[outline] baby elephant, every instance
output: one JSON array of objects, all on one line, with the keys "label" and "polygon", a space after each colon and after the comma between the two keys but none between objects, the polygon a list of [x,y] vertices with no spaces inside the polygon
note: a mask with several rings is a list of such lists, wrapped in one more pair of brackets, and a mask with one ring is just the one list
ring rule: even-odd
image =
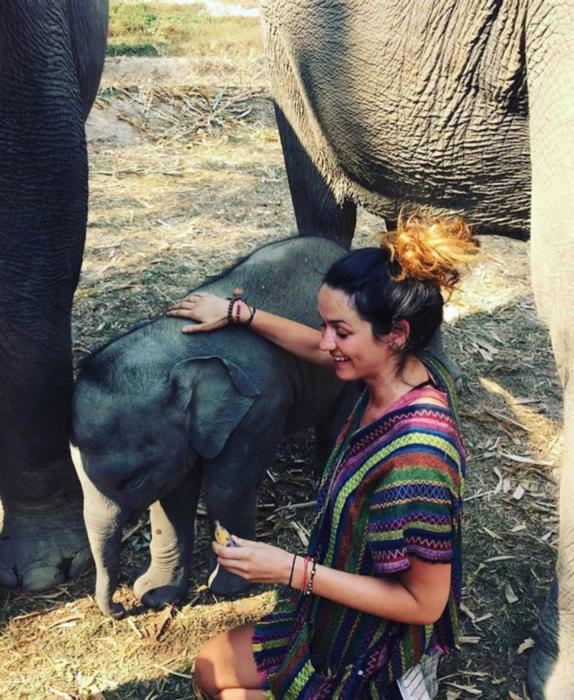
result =
[{"label": "baby elephant", "polygon": [[[200,489],[203,484],[210,525],[218,518],[232,532],[244,538],[255,538],[256,490],[275,457],[280,440],[287,435],[315,425],[323,446],[332,441],[356,397],[356,387],[339,382],[331,369],[299,360],[243,327],[229,326],[211,333],[181,334],[182,326],[190,322],[164,317],[134,329],[93,355],[84,365],[77,382],[73,404],[72,452],[84,493],[84,517],[97,570],[96,599],[102,612],[120,617],[124,608],[112,600],[118,577],[122,528],[131,518],[150,506],[152,536],[150,568],[135,582],[135,594],[146,606],[157,607],[179,600],[186,592],[193,546],[195,516]],[[330,264],[346,251],[333,243],[321,238],[298,238],[268,245],[199,290],[225,296],[242,286],[249,303],[310,325],[317,325],[316,298],[323,276]],[[212,590],[222,593],[237,592],[246,586],[245,581],[220,569],[211,582]]]}]

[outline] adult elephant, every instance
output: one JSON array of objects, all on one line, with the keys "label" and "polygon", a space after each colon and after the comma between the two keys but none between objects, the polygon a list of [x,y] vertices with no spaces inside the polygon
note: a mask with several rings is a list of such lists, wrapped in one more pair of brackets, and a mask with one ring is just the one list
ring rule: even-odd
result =
[{"label": "adult elephant", "polygon": [[574,18],[568,0],[344,0],[263,0],[264,36],[270,63],[272,89],[298,227],[301,234],[326,236],[348,244],[354,235],[356,203],[393,220],[400,208],[425,207],[442,213],[466,215],[476,231],[532,238],[533,282],[539,311],[549,325],[557,364],[564,389],[566,451],[561,482],[560,535],[557,584],[542,616],[537,645],[531,659],[530,682],[534,698],[574,698],[574,509],[568,507],[574,496],[574,388],[574,325],[571,311],[574,271]]},{"label": "adult elephant", "polygon": [[3,511],[0,540],[0,586],[37,590],[52,586],[76,571],[88,552],[81,511],[80,490],[68,452],[69,405],[72,387],[70,309],[79,274],[85,235],[87,204],[87,163],[84,123],[94,99],[103,66],[107,28],[107,0],[1,0],[0,7],[0,495]]}]

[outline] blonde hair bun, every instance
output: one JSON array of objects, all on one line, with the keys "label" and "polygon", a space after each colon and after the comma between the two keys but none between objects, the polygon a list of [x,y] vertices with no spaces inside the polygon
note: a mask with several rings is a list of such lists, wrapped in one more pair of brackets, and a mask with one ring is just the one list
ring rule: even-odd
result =
[{"label": "blonde hair bun", "polygon": [[477,258],[479,250],[479,243],[472,235],[469,227],[462,217],[445,217],[433,218],[418,214],[411,214],[405,221],[400,214],[396,231],[381,234],[381,248],[388,250],[391,261],[395,263],[398,270],[393,276],[394,281],[401,281],[412,276],[422,281],[432,282],[449,293],[454,289],[460,277],[458,268],[462,265],[466,266]]}]

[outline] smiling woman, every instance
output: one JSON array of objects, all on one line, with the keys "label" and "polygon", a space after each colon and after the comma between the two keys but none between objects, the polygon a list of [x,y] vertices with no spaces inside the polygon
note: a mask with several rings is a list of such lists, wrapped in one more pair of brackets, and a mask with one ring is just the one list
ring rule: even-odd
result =
[{"label": "smiling woman", "polygon": [[339,378],[348,381],[371,378],[376,382],[376,376],[385,371],[391,366],[390,360],[392,353],[391,344],[406,330],[403,323],[389,337],[379,340],[374,336],[371,324],[359,315],[350,297],[343,291],[324,284],[318,296],[318,307],[322,322],[322,333],[319,348],[329,353],[334,362],[335,370]]},{"label": "smiling woman", "polygon": [[[212,330],[230,323],[245,325],[300,357],[333,366],[340,380],[364,382],[366,389],[342,431],[324,473],[317,500],[314,527],[305,557],[265,544],[234,537],[235,548],[212,543],[221,567],[252,582],[282,583],[299,592],[288,607],[264,618],[258,625],[220,634],[205,645],[196,659],[196,677],[204,693],[221,698],[262,697],[418,698],[435,697],[437,659],[455,648],[462,568],[460,545],[461,496],[465,470],[464,451],[455,414],[453,382],[442,363],[424,350],[442,321],[442,289],[451,290],[458,280],[457,266],[474,260],[478,249],[462,219],[428,221],[413,215],[377,247],[352,251],[330,266],[318,296],[318,311],[323,323],[321,332],[249,306],[238,290],[228,301],[211,295],[196,295],[175,305],[168,313],[201,322],[182,329],[189,333]],[[414,679],[422,694],[413,695],[407,688]],[[433,669],[426,683],[422,667]]]}]

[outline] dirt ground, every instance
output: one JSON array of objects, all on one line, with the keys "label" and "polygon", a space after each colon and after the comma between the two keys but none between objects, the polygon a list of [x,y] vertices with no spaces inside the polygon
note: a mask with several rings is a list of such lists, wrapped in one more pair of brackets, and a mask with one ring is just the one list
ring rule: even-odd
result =
[{"label": "dirt ground", "polygon": [[[228,80],[204,80],[200,89],[182,78],[196,69],[182,58],[142,64],[142,59],[111,60],[90,125],[91,201],[86,256],[74,311],[74,352],[77,360],[104,342],[119,335],[138,320],[153,317],[200,282],[265,243],[294,233],[294,220],[271,104],[263,81]],[[461,651],[441,667],[440,698],[526,698],[525,673],[537,616],[552,574],[556,551],[555,494],[562,446],[560,393],[547,335],[537,318],[529,285],[528,247],[524,243],[494,237],[482,239],[484,260],[467,275],[448,308],[445,343],[463,372],[463,429],[469,456],[465,506],[465,568]],[[129,588],[146,559],[149,534],[143,521],[125,536],[121,598],[130,612],[121,622],[103,618],[93,604],[94,571],[87,572],[79,581],[39,596],[0,593],[0,698],[90,698],[123,699],[192,698],[190,679],[195,651],[214,632],[268,612],[280,591],[259,587],[251,595],[229,601],[219,600],[205,589],[207,537],[204,518],[200,512],[195,563],[188,596],[180,608],[148,613],[133,599]],[[259,536],[289,548],[302,550],[316,481],[308,466],[312,452],[312,436],[304,435],[285,443],[260,496]],[[361,211],[355,246],[374,244],[381,221]]]}]

